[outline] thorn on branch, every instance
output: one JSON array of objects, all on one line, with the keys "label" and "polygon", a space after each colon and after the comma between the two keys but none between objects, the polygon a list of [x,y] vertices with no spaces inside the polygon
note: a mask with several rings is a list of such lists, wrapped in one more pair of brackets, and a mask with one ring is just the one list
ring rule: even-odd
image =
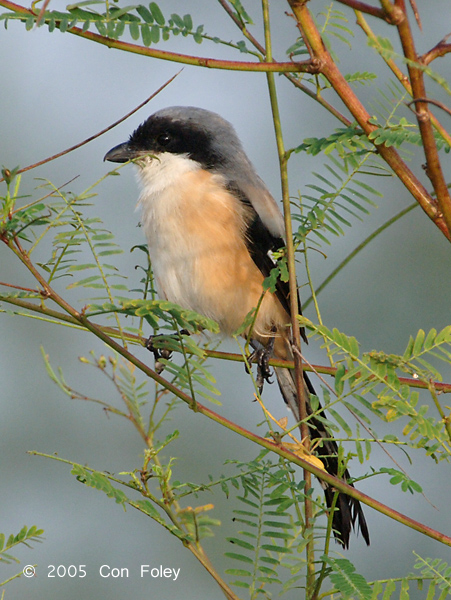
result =
[{"label": "thorn on branch", "polygon": [[421,32],[422,30],[422,25],[418,9],[416,4],[416,0],[410,0],[410,4],[412,9],[417,23],[420,30]]}]

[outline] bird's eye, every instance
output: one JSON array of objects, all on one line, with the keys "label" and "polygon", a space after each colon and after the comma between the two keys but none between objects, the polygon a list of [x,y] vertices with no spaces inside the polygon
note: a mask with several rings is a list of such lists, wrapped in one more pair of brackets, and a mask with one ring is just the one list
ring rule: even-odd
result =
[{"label": "bird's eye", "polygon": [[171,140],[171,136],[166,132],[163,133],[158,135],[157,140],[157,141],[159,145],[164,147],[168,145],[169,144]]}]

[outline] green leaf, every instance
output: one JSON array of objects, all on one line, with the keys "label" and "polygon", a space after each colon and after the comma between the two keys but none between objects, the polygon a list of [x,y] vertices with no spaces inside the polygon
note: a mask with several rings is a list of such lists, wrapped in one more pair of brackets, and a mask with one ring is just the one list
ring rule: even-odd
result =
[{"label": "green leaf", "polygon": [[261,548],[270,552],[285,554],[290,554],[294,551],[292,549],[287,547],[274,545],[275,544],[262,544]]},{"label": "green leaf", "polygon": [[183,16],[183,23],[186,30],[191,31],[193,28],[193,23],[191,15],[187,14]]},{"label": "green leaf", "polygon": [[235,9],[240,19],[243,23],[249,24],[253,25],[253,22],[251,18],[244,8],[241,2],[241,0],[230,0],[230,2]]},{"label": "green leaf", "polygon": [[435,342],[437,336],[437,332],[434,328],[429,331],[429,332],[424,342],[424,350],[427,351],[431,349]]},{"label": "green leaf", "polygon": [[235,560],[248,563],[249,564],[253,564],[253,560],[250,558],[244,555],[239,554],[230,552],[225,552],[224,555]]},{"label": "green leaf", "polygon": [[131,16],[127,13],[129,13],[133,10],[138,9],[138,5],[127,5],[129,6],[122,7],[120,8],[115,6],[110,10],[111,14],[114,19],[118,19],[123,16],[126,15],[127,17]]},{"label": "green leaf", "polygon": [[254,550],[254,546],[253,545],[238,538],[225,538],[231,543],[237,545],[245,549],[250,550]]},{"label": "green leaf", "polygon": [[141,5],[136,8],[136,10],[141,17],[146,23],[150,23],[150,24],[154,23],[154,19],[152,15],[148,9],[145,6]]},{"label": "green leaf", "polygon": [[172,15],[171,13],[171,18],[174,23],[179,29],[183,29],[184,25],[184,22],[182,17],[175,13],[173,13]]},{"label": "green leaf", "polygon": [[329,407],[328,410],[333,417],[340,426],[344,431],[348,437],[352,437],[352,430],[351,428],[343,417],[333,409]]},{"label": "green leaf", "polygon": [[107,33],[107,29],[105,25],[105,24],[100,21],[95,21],[95,26],[100,34],[101,35],[104,37],[106,37]]},{"label": "green leaf", "polygon": [[372,596],[372,589],[363,576],[355,572],[355,566],[347,559],[331,559],[327,558],[327,563],[331,566],[333,570],[329,575],[330,579],[338,591],[346,598],[353,598],[361,600],[371,600]]},{"label": "green leaf", "polygon": [[102,491],[109,497],[115,499],[116,503],[123,504],[127,501],[127,497],[124,492],[114,487],[109,480],[107,476],[99,472],[95,471],[92,472],[78,465],[74,465],[71,472],[77,479],[77,480],[84,484]]},{"label": "green leaf", "polygon": [[140,35],[140,30],[139,26],[137,22],[134,21],[129,23],[129,28],[130,34],[133,40],[137,41],[139,39]]},{"label": "green leaf", "polygon": [[245,577],[249,577],[252,575],[250,571],[245,570],[241,569],[227,569],[226,568],[225,573],[229,575]]},{"label": "green leaf", "polygon": [[154,19],[158,25],[163,26],[165,23],[165,19],[159,7],[155,2],[150,2],[149,7],[150,11]]},{"label": "green leaf", "polygon": [[160,38],[160,30],[158,26],[154,25],[153,25],[150,30],[151,39],[152,43],[156,44],[159,42]]},{"label": "green leaf", "polygon": [[151,31],[148,25],[144,23],[141,27],[141,32],[143,43],[147,48],[151,45],[152,41]]}]

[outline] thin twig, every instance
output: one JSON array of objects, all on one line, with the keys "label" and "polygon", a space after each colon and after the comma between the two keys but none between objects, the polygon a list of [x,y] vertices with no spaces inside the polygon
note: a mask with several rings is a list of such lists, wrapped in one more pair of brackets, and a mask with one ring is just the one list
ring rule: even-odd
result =
[{"label": "thin twig", "polygon": [[451,35],[451,34],[448,34],[435,46],[430,50],[424,54],[419,58],[420,62],[425,65],[429,65],[432,61],[439,57],[441,57],[450,52],[451,52],[451,43],[447,43],[447,41]]},{"label": "thin twig", "polygon": [[[304,93],[320,104],[340,121],[347,126],[351,126],[351,121],[348,119],[318,93],[313,91],[302,83],[298,78],[289,73],[283,73],[283,76]],[[265,49],[251,33],[247,29],[244,25],[231,9],[226,0],[217,0],[240,30],[243,35],[248,39],[261,54],[264,59],[266,57],[266,53]]]},{"label": "thin twig", "polygon": [[[33,303],[18,297],[2,296],[0,293],[0,301],[5,302],[36,313],[48,316],[54,319],[53,323],[62,325],[66,323],[77,326],[86,331],[86,328],[81,325],[78,320],[65,313],[52,309],[47,306]],[[242,354],[208,349],[204,351],[206,355],[212,358],[217,359],[235,362],[246,362]],[[328,366],[313,364],[311,369],[309,364],[304,364],[304,370],[328,375],[335,378],[337,368]],[[403,377],[399,377],[399,381],[403,385],[419,389],[429,389],[429,383],[423,381],[418,379]],[[290,369],[294,369],[294,362],[281,359],[270,359],[269,365],[273,367],[281,367]],[[127,332],[123,334],[126,340],[140,345],[145,346],[147,338]],[[451,383],[446,383],[435,381],[433,383],[435,391],[442,393],[451,393]],[[122,339],[118,329],[111,327],[98,325],[104,333],[113,338],[118,338]],[[24,313],[21,316],[31,316]],[[42,296],[42,291],[38,293]],[[57,322],[62,320],[62,324]]]},{"label": "thin twig", "polygon": [[[36,289],[34,290],[30,288],[23,287],[19,285],[15,284],[12,284],[5,282],[0,281],[0,285],[2,286],[6,286],[14,289],[19,290],[25,291],[31,294],[36,294],[34,295],[39,296],[41,295],[40,291]],[[1,295],[0,298],[1,300]]]},{"label": "thin twig", "polygon": [[[451,109],[445,106],[443,103],[433,99],[425,98],[416,98],[406,104],[409,108],[412,103],[422,102],[432,104],[440,108],[446,112],[451,115]],[[416,110],[412,111],[416,114],[418,114]]]},{"label": "thin twig", "polygon": [[[99,132],[91,136],[79,143],[65,150],[33,164],[23,168],[17,171],[18,174],[25,172],[57,159],[83,146],[106,133],[127,119],[143,107],[159,94],[164,89],[183,71],[181,69],[154,92],[144,101],[138,105],[138,106],[115,122]],[[5,180],[0,178],[0,182]]]},{"label": "thin twig", "polygon": [[[409,94],[412,97],[412,88],[408,77],[402,72],[393,59],[389,58],[385,53],[379,51],[380,55],[390,69]],[[361,13],[356,11],[357,24],[359,25],[378,51],[380,48],[380,44],[377,37],[374,33]],[[451,136],[441,124],[435,116],[436,115],[431,114],[431,120],[435,128],[447,143],[451,147]],[[423,57],[421,57],[419,62],[423,62]]]},{"label": "thin twig", "polygon": [[353,9],[379,18],[391,23],[390,16],[386,13],[384,9],[377,7],[371,6],[365,3],[358,0],[337,0],[338,2],[347,6]]},{"label": "thin twig", "polygon": [[[296,275],[295,253],[294,249],[287,164],[287,155],[285,151],[276,88],[273,73],[267,73],[267,80],[276,138],[281,178],[283,209],[284,217],[289,278],[289,298],[291,318],[291,332],[293,348],[300,353],[294,353],[294,363],[295,367],[294,376],[297,395],[302,442],[307,452],[310,452],[310,437],[307,419],[307,396],[304,381],[302,359],[300,352],[301,344],[300,328],[297,319],[299,312]],[[311,597],[315,579],[315,568],[314,541],[309,534],[306,548],[307,564],[306,598]],[[312,502],[308,492],[311,488],[311,475],[308,470],[304,470],[305,492],[304,511],[305,528],[308,532],[313,516]],[[272,60],[272,51],[269,12],[269,0],[262,0],[265,40],[265,53],[267,60]]]}]

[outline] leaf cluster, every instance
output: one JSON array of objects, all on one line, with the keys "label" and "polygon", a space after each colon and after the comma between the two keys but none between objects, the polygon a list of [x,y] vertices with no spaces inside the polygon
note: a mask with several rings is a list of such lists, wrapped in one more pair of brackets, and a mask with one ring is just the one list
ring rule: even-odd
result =
[{"label": "leaf cluster", "polygon": [[[305,546],[304,529],[302,520],[294,519],[291,509],[294,505],[298,508],[303,499],[303,482],[296,484],[292,483],[290,474],[282,464],[275,469],[270,461],[258,465],[259,469],[252,472],[248,471],[250,465],[244,465],[247,471],[239,479],[244,494],[236,496],[242,507],[234,510],[234,522],[242,527],[235,536],[227,538],[235,550],[226,552],[228,558],[240,563],[240,568],[228,568],[226,573],[234,577],[233,585],[248,589],[251,598],[257,589],[266,596],[265,587],[271,584],[284,585],[285,592],[296,584],[301,576],[298,571],[305,566],[305,561],[298,555]],[[293,569],[294,577],[284,584],[279,569],[292,566],[294,561],[297,566]]]},{"label": "leaf cluster", "polygon": [[9,564],[13,562],[20,563],[20,561],[14,556],[10,554],[10,550],[16,546],[22,544],[32,549],[31,542],[41,542],[44,531],[34,526],[30,527],[24,526],[16,535],[11,534],[7,537],[2,533],[0,533],[0,563]]},{"label": "leaf cluster", "polygon": [[[451,363],[451,354],[447,348],[451,343],[451,327],[446,327],[441,331],[431,330],[428,335],[420,331],[416,339],[410,339],[404,355],[400,356],[371,352],[361,354],[357,340],[353,337],[344,334],[336,329],[330,330],[323,325],[317,326],[302,316],[300,322],[323,339],[323,346],[338,365],[335,378],[335,391],[341,399],[350,395],[373,414],[390,422],[400,419],[408,420],[403,430],[404,439],[411,448],[423,448],[427,455],[437,460],[449,459],[451,453],[449,432],[444,419],[427,416],[430,407],[426,404],[418,406],[420,393],[401,381],[399,372],[410,374],[427,383],[439,373],[425,357],[431,355]],[[368,395],[374,399],[370,402],[366,399]],[[345,391],[345,384],[349,385],[349,391]],[[359,417],[365,416],[359,412]]]},{"label": "leaf cluster", "polygon": [[338,593],[341,600],[396,600],[409,600],[418,588],[426,593],[424,588],[427,584],[427,594],[423,596],[429,600],[445,600],[451,592],[450,568],[447,563],[438,559],[424,559],[414,552],[417,559],[414,569],[421,570],[421,575],[411,575],[401,578],[395,578],[382,581],[369,582],[360,574],[355,571],[355,567],[348,559],[342,558],[337,559],[325,558],[326,563],[330,569],[329,576],[334,588],[331,592],[333,598]]},{"label": "leaf cluster", "polygon": [[[26,18],[10,13],[0,15],[6,28],[9,20],[19,20],[24,22],[26,30],[30,30],[36,26],[47,25],[50,33],[57,28],[64,33],[75,27],[80,27],[82,32],[88,32],[93,26],[101,36],[114,40],[118,40],[129,35],[133,41],[141,41],[146,48],[168,40],[173,36],[191,37],[198,45],[207,40],[217,44],[221,43],[234,48],[242,52],[253,52],[248,49],[243,39],[235,43],[205,33],[203,23],[195,26],[191,14],[180,15],[174,12],[167,18],[157,2],[150,2],[147,6],[142,4],[120,7],[101,0],[85,0],[67,6],[66,12],[57,10],[46,10],[43,16],[38,20],[38,14],[31,15]],[[102,12],[95,9],[101,4],[106,9]]]}]

